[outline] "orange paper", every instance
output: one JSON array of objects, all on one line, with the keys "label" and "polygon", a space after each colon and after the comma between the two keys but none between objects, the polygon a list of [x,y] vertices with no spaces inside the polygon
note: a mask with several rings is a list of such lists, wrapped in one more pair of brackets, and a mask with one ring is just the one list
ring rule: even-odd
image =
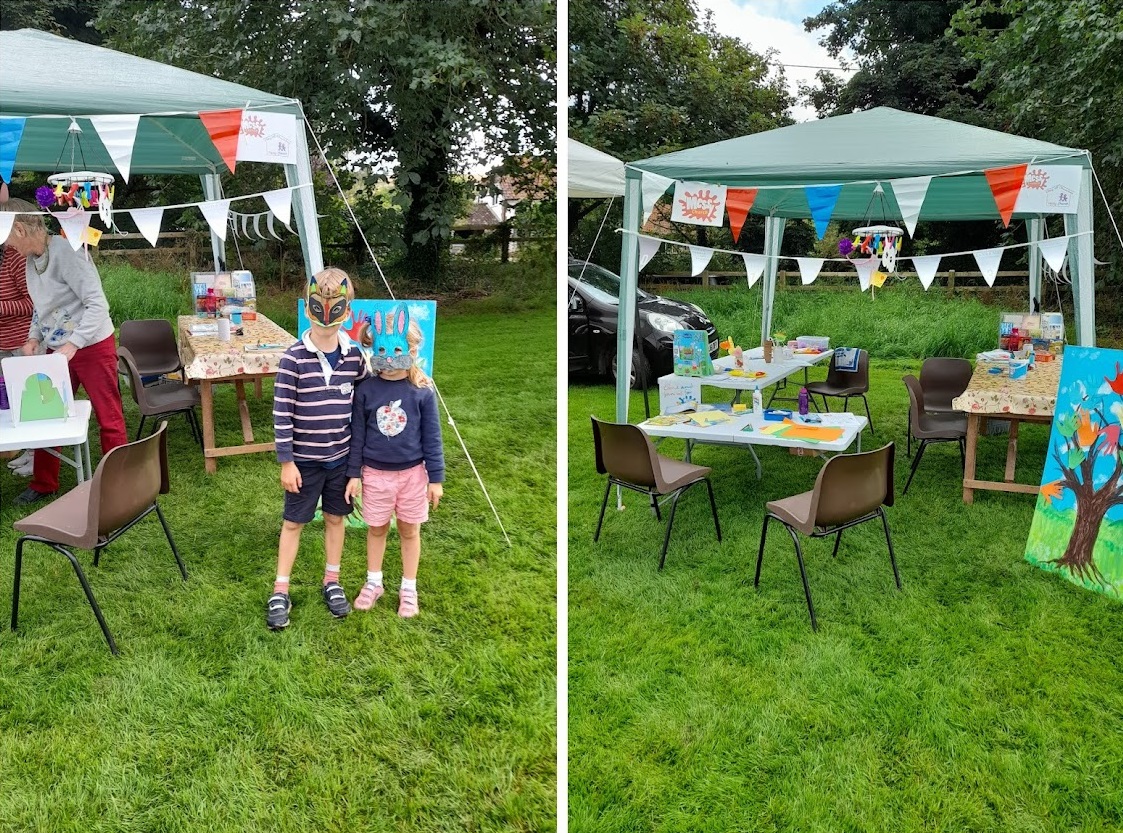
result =
[{"label": "orange paper", "polygon": [[829,426],[812,426],[796,423],[790,420],[784,420],[785,424],[789,427],[783,433],[784,438],[811,440],[826,442],[830,442],[840,439],[844,432],[842,428]]}]

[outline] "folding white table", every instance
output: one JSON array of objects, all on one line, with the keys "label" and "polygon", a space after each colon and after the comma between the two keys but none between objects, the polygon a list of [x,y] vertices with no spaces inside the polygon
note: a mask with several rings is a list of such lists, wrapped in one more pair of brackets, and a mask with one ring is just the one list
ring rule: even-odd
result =
[{"label": "folding white table", "polygon": [[[733,402],[740,402],[741,392],[764,388],[781,383],[801,369],[804,373],[804,382],[807,383],[807,370],[832,355],[834,351],[828,350],[818,353],[793,353],[791,358],[780,359],[778,355],[774,354],[773,361],[765,363],[762,348],[758,347],[745,352],[743,356],[743,373],[759,372],[765,374],[757,379],[744,375],[731,375],[730,371],[735,369],[735,360],[730,355],[714,360],[715,375],[697,378],[702,386],[733,390],[737,392]],[[781,353],[781,348],[777,348],[776,353]],[[773,398],[777,398],[774,391]]]},{"label": "folding white table", "polygon": [[777,424],[756,416],[750,410],[740,414],[733,414],[730,421],[704,427],[691,423],[664,425],[651,424],[649,420],[638,425],[650,437],[682,439],[686,441],[686,461],[690,460],[693,444],[698,443],[747,446],[756,464],[758,481],[762,475],[761,463],[754,449],[756,445],[774,446],[824,452],[844,452],[857,440],[857,451],[861,452],[861,433],[869,422],[864,415],[845,413],[830,413],[821,415],[821,425],[842,428],[844,433],[835,441],[813,441],[788,438],[767,433],[761,430],[768,426]]},{"label": "folding white table", "polygon": [[[88,400],[75,400],[75,416],[65,418],[25,422],[15,425],[10,410],[0,410],[0,451],[12,451],[28,449],[44,449],[75,469],[78,483],[92,476],[93,471],[90,461],[88,435],[92,406]],[[73,447],[73,459],[55,450],[56,446]]]}]

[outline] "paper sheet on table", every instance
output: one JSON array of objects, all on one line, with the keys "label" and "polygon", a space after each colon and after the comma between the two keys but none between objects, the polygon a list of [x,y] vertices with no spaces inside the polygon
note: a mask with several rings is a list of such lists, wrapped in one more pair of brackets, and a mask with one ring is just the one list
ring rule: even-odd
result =
[{"label": "paper sheet on table", "polygon": [[782,436],[789,439],[798,439],[817,442],[830,442],[838,440],[843,436],[844,430],[839,427],[802,425],[785,420],[784,426],[788,429],[783,432]]}]

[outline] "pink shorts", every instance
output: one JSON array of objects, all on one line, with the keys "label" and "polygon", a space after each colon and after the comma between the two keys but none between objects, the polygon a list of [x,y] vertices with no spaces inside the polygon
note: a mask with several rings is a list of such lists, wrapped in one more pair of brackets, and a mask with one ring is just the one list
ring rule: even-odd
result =
[{"label": "pink shorts", "polygon": [[428,477],[424,463],[402,471],[386,471],[364,466],[362,470],[362,518],[369,526],[383,526],[389,523],[392,513],[402,523],[419,524],[427,521],[429,505],[427,497]]}]

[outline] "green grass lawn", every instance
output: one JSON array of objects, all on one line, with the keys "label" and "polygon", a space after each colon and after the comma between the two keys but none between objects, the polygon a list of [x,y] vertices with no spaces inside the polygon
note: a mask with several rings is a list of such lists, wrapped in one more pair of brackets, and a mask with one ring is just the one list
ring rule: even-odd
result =
[{"label": "green grass lawn", "polygon": [[[26,484],[1,467],[0,626],[0,831],[29,831],[494,831],[554,829],[556,808],[556,408],[553,310],[476,314],[467,305],[437,322],[436,380],[514,544],[509,549],[449,425],[443,425],[448,472],[444,499],[422,534],[419,619],[401,621],[396,614],[400,559],[393,534],[386,562],[388,594],[373,611],[332,621],[318,594],[324,563],[321,525],[306,528],[293,576],[292,625],[280,634],[266,630],[263,605],[272,588],[282,501],[275,458],[264,454],[222,459],[210,477],[181,417],[170,423],[171,493],[161,502],[191,576],[182,583],[157,521],[151,517],[111,547],[95,570],[89,553],[79,554],[123,655],[112,658],[67,561],[45,548],[30,544],[25,554],[19,633],[8,630],[16,512],[8,502]],[[188,301],[173,277],[109,269],[105,280],[116,319],[174,314]],[[347,531],[341,580],[352,598],[365,578],[365,535],[360,529]],[[224,385],[216,404],[220,445],[241,442],[232,389]],[[249,400],[258,435],[271,437],[269,387],[264,401]],[[130,399],[125,408],[131,436],[140,420]],[[289,326],[281,300],[262,306]],[[502,361],[520,343],[520,362]]]},{"label": "green grass lawn", "polygon": [[[589,415],[614,419],[614,390],[608,385],[570,386],[568,408],[569,638],[569,829],[575,833],[630,831],[872,831],[1022,832],[1123,830],[1123,607],[1023,561],[1034,504],[1033,497],[985,492],[969,507],[962,503],[958,452],[952,444],[930,446],[907,496],[900,497],[910,462],[905,455],[907,395],[901,376],[919,369],[919,359],[874,359],[869,397],[877,438],[866,432],[862,448],[897,442],[897,504],[887,511],[904,589],[896,591],[880,525],[873,523],[845,532],[837,560],[830,557],[833,538],[802,541],[820,630],[812,633],[791,540],[782,527],[771,525],[759,591],[752,582],[765,502],[812,488],[821,461],[772,448],[759,449],[765,476],[758,483],[749,453],[728,447],[696,446],[694,461],[711,467],[724,541],[717,544],[704,491],[690,490],[681,501],[664,572],[656,570],[663,529],[639,495],[625,492],[623,513],[609,508],[599,546],[591,541],[605,482],[595,474]],[[1018,481],[1039,482],[1049,427],[1025,424],[1020,436]],[[1005,455],[1005,434],[980,439],[979,476],[1001,480]],[[642,398],[632,394],[631,420],[642,420]],[[661,450],[681,457],[682,442],[667,440]]]}]

